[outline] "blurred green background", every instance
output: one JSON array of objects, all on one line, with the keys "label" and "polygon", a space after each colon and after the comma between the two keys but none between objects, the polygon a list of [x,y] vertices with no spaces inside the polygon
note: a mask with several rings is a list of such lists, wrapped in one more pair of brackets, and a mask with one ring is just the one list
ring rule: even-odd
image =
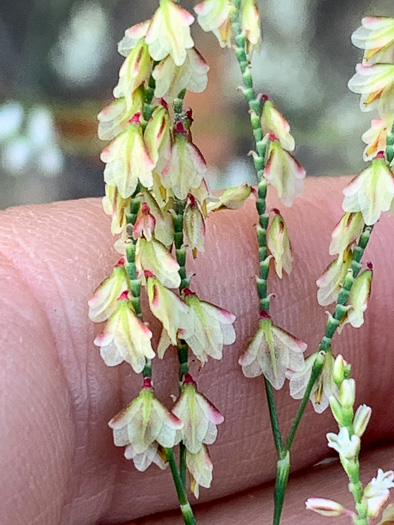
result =
[{"label": "blurred green background", "polygon": [[[2,0],[0,7],[0,175],[1,179],[0,208],[18,204],[48,202],[56,200],[102,195],[104,191],[102,176],[103,167],[98,157],[103,145],[96,137],[96,115],[111,99],[122,58],[117,52],[117,44],[127,27],[152,16],[158,0]],[[297,145],[296,156],[310,175],[354,173],[363,168],[361,135],[369,126],[374,114],[359,112],[359,97],[347,91],[347,83],[363,53],[350,43],[350,35],[360,24],[361,18],[368,14],[394,16],[393,0],[260,0],[263,28],[263,50],[253,61],[256,91],[269,94],[289,120]],[[213,189],[253,179],[252,162],[245,154],[252,148],[245,103],[237,89],[240,81],[237,65],[231,51],[220,49],[215,36],[205,33],[195,24],[192,29],[196,44],[211,66],[209,87],[203,94],[190,96],[187,101],[194,109],[194,140],[205,156],[209,165],[208,181]],[[190,10],[196,2],[182,0],[182,5]]]}]

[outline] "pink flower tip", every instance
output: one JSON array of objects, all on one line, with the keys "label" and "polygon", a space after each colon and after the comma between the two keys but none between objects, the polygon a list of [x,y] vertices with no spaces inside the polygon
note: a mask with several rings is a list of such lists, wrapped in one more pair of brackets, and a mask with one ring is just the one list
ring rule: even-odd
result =
[{"label": "pink flower tip", "polygon": [[126,290],[121,293],[121,294],[118,298],[119,301],[124,300],[128,300],[129,298],[129,290]]},{"label": "pink flower tip", "polygon": [[196,383],[192,377],[189,373],[185,373],[184,375],[183,384],[191,384],[196,385]]},{"label": "pink flower tip", "polygon": [[150,377],[145,377],[143,380],[143,387],[141,388],[147,388],[151,389],[152,388],[152,384],[151,379]]},{"label": "pink flower tip", "polygon": [[264,94],[261,94],[260,97],[262,100],[266,101],[270,100],[268,95]]},{"label": "pink flower tip", "polygon": [[168,109],[168,105],[167,101],[163,98],[160,99],[160,103],[166,110]]},{"label": "pink flower tip", "polygon": [[379,151],[376,156],[376,158],[385,158],[385,153],[383,151]]},{"label": "pink flower tip", "polygon": [[154,274],[152,272],[148,270],[144,270],[144,274],[145,278],[153,278],[154,276]]},{"label": "pink flower tip", "polygon": [[263,310],[261,310],[259,315],[260,319],[271,319],[271,317],[267,311]]},{"label": "pink flower tip", "polygon": [[175,133],[184,134],[186,133],[186,131],[184,126],[182,122],[178,121],[175,125],[174,130]]},{"label": "pink flower tip", "polygon": [[130,120],[129,118],[129,123],[137,123],[139,124],[140,122],[141,112],[137,112],[137,114],[136,112]]},{"label": "pink flower tip", "polygon": [[367,262],[367,268],[372,271],[373,270],[373,266],[372,262],[368,261],[370,262]]},{"label": "pink flower tip", "polygon": [[124,266],[125,262],[125,258],[123,257],[120,259],[119,260],[115,266],[115,267],[119,267]]},{"label": "pink flower tip", "polygon": [[183,291],[183,293],[185,296],[196,295],[195,293],[188,288],[185,288]]},{"label": "pink flower tip", "polygon": [[280,210],[277,208],[272,208],[272,212],[276,215],[280,215]]},{"label": "pink flower tip", "polygon": [[150,213],[150,209],[149,205],[145,202],[144,201],[141,205],[141,213],[144,215],[148,215]]},{"label": "pink flower tip", "polygon": [[273,141],[278,141],[278,139],[276,135],[272,133],[270,133],[269,136],[269,140],[275,142]]},{"label": "pink flower tip", "polygon": [[193,194],[188,194],[188,198],[190,206],[195,207],[196,205],[196,199]]},{"label": "pink flower tip", "polygon": [[193,116],[193,112],[192,108],[188,107],[186,107],[185,110],[185,114],[187,118],[190,122],[191,124],[194,121]]}]

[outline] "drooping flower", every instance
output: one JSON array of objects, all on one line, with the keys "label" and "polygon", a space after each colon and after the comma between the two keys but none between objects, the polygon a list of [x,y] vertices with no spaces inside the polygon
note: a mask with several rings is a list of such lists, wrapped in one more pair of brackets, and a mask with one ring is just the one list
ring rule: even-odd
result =
[{"label": "drooping flower", "polygon": [[357,47],[365,50],[364,58],[369,64],[379,63],[389,63],[393,61],[394,57],[394,18],[382,17],[370,17],[362,18],[362,25],[351,35],[352,43]]},{"label": "drooping flower", "polygon": [[319,289],[317,295],[318,303],[322,306],[326,306],[337,300],[339,294],[347,273],[350,268],[352,260],[352,252],[349,250],[345,250],[341,255],[330,264],[316,282]]},{"label": "drooping flower", "polygon": [[274,105],[267,95],[263,95],[262,97],[264,101],[261,120],[262,127],[264,135],[269,134],[274,134],[278,139],[283,148],[288,151],[294,151],[295,145],[294,137],[290,133],[290,127],[287,121]]},{"label": "drooping flower", "polygon": [[125,98],[126,104],[129,109],[133,106],[133,94],[137,88],[143,84],[148,79],[151,72],[152,64],[151,58],[149,54],[147,45],[142,38],[127,57],[120,68],[119,77],[119,81],[113,92],[115,98]]},{"label": "drooping flower", "polygon": [[332,255],[338,254],[339,256],[343,256],[343,254],[346,250],[351,248],[353,243],[359,238],[363,230],[364,223],[360,212],[352,213],[346,212],[335,227],[331,235],[332,239],[329,248],[329,254]]},{"label": "drooping flower", "polygon": [[184,200],[191,191],[192,188],[198,188],[207,169],[205,161],[200,151],[186,136],[185,130],[182,124],[178,123],[174,138],[170,161],[162,173],[162,183],[164,187],[172,190],[177,199]]},{"label": "drooping flower", "polygon": [[169,56],[157,65],[153,72],[153,76],[156,81],[155,94],[156,98],[162,98],[171,103],[183,89],[196,93],[201,93],[206,89],[208,78],[207,74],[210,68],[200,53],[194,47],[187,50],[186,58],[184,62],[181,66],[177,66],[171,56]]},{"label": "drooping flower", "polygon": [[270,251],[274,258],[275,264],[275,269],[278,276],[282,279],[282,270],[285,270],[287,274],[290,274],[292,267],[292,260],[290,240],[286,224],[282,216],[275,209],[275,215],[267,234],[267,244]]},{"label": "drooping flower", "polygon": [[100,353],[105,362],[109,366],[116,366],[124,361],[128,362],[136,373],[141,373],[145,366],[146,359],[152,359],[156,356],[151,345],[152,333],[146,325],[139,320],[135,313],[131,303],[127,298],[127,292],[124,297],[120,297],[116,310],[108,320],[102,333],[95,338],[94,344],[100,347]]},{"label": "drooping flower", "polygon": [[184,377],[182,392],[172,410],[175,415],[182,421],[183,425],[177,432],[177,439],[182,440],[187,450],[193,454],[198,453],[204,444],[212,444],[216,440],[217,434],[217,430],[216,426],[220,424],[225,420],[216,407],[201,394],[197,391],[196,384],[188,372]]},{"label": "drooping flower", "polygon": [[252,187],[246,183],[244,183],[238,186],[229,188],[218,198],[209,197],[213,200],[207,206],[209,212],[214,211],[218,211],[226,209],[236,210],[242,207],[244,203],[253,191]]},{"label": "drooping flower", "polygon": [[133,116],[135,114],[142,111],[144,99],[143,94],[140,88],[139,88],[133,92],[133,101],[131,107],[127,108],[126,100],[124,97],[116,99],[99,113],[97,117],[99,121],[98,134],[100,140],[111,140],[127,129],[129,121]]},{"label": "drooping flower", "polygon": [[196,5],[194,9],[197,15],[198,22],[202,29],[207,32],[212,31],[218,39],[221,47],[231,47],[232,29],[230,18],[231,2],[228,0],[204,0]]},{"label": "drooping flower", "polygon": [[264,176],[270,184],[274,186],[277,191],[279,197],[285,206],[291,206],[294,199],[302,193],[303,187],[303,182],[306,172],[298,162],[289,152],[282,148],[279,141],[275,135],[269,137],[271,141],[269,152],[269,158],[266,166],[264,170]]},{"label": "drooping flower", "polygon": [[351,289],[347,303],[348,309],[343,320],[338,328],[339,333],[346,324],[349,323],[356,328],[360,327],[364,321],[364,313],[367,308],[370,295],[373,273],[371,269],[367,269],[362,272],[355,280]]},{"label": "drooping flower", "polygon": [[388,130],[391,130],[392,124],[392,119],[388,119],[384,120],[380,119],[373,119],[371,122],[371,126],[362,136],[363,142],[367,145],[363,153],[363,159],[366,161],[371,160],[376,157],[379,152],[384,151],[386,147],[387,133]]},{"label": "drooping flower", "polygon": [[92,322],[101,322],[110,318],[113,313],[118,309],[118,299],[124,290],[127,290],[129,285],[124,263],[124,259],[121,259],[115,267],[111,275],[100,284],[96,290],[92,298],[88,301],[89,311],[89,317]]},{"label": "drooping flower", "polygon": [[192,351],[202,364],[206,363],[209,356],[215,359],[222,359],[223,345],[228,345],[234,343],[236,336],[233,324],[235,320],[235,316],[229,312],[205,301],[201,301],[195,294],[188,289],[183,290],[185,301],[189,308],[189,313],[193,327],[193,331],[190,336],[184,338]]},{"label": "drooping flower", "polygon": [[100,158],[106,165],[104,172],[104,179],[106,183],[117,187],[121,197],[126,198],[130,197],[135,190],[139,181],[146,187],[151,187],[153,183],[152,174],[154,164],[149,155],[143,139],[139,119],[140,115],[136,114],[125,131],[115,138],[103,151]]},{"label": "drooping flower", "polygon": [[197,201],[193,195],[189,194],[187,199],[187,203],[184,212],[184,229],[185,245],[193,251],[194,258],[197,254],[197,251],[204,252],[205,232],[205,224],[203,214]]},{"label": "drooping flower", "polygon": [[179,269],[179,265],[164,245],[153,238],[149,241],[141,237],[137,240],[135,260],[137,268],[140,272],[145,271],[152,272],[164,286],[172,288],[178,288],[181,281],[178,271]]},{"label": "drooping flower", "polygon": [[243,372],[246,377],[256,377],[263,374],[275,389],[279,389],[284,385],[286,371],[291,370],[297,372],[304,370],[304,360],[303,353],[307,347],[305,343],[273,324],[271,318],[263,311],[260,317],[259,327],[257,332],[248,346],[238,361],[242,368]]},{"label": "drooping flower", "polygon": [[331,517],[338,517],[344,514],[345,508],[341,505],[335,501],[321,498],[309,498],[306,502],[306,509],[311,510],[321,515]]},{"label": "drooping flower", "polygon": [[349,461],[355,461],[358,455],[360,448],[360,438],[353,434],[350,438],[349,431],[346,427],[342,427],[338,434],[333,433],[329,433],[326,435],[328,442],[328,446],[336,450],[341,457],[342,460]]},{"label": "drooping flower", "polygon": [[[333,374],[334,360],[331,352],[326,352],[323,367],[321,372],[311,391],[310,399],[316,412],[321,413],[329,406],[329,400],[331,396],[337,397],[338,393],[338,388],[335,383]],[[306,358],[304,367],[301,371],[293,372],[289,371],[286,375],[290,382],[290,395],[295,399],[302,399],[312,372],[312,368],[318,354],[317,352]]]},{"label": "drooping flower", "polygon": [[132,235],[135,240],[142,237],[146,239],[149,243],[152,239],[152,236],[155,229],[156,220],[154,216],[150,212],[150,208],[146,202],[142,202],[140,208],[140,213],[134,225]]},{"label": "drooping flower", "polygon": [[105,189],[106,196],[102,198],[102,203],[103,209],[106,214],[112,217],[111,224],[111,231],[112,235],[120,234],[124,229],[127,223],[126,212],[129,208],[130,198],[124,198],[120,195],[116,186],[108,184],[106,184]]},{"label": "drooping flower", "polygon": [[119,42],[118,47],[118,51],[122,56],[127,57],[140,41],[142,39],[146,36],[151,20],[148,20],[141,23],[134,25],[126,30],[123,39]]},{"label": "drooping flower", "polygon": [[356,74],[349,80],[348,85],[349,89],[355,93],[361,94],[360,107],[362,111],[370,111],[378,106],[380,118],[388,118],[392,117],[393,111],[389,112],[392,107],[394,76],[394,64],[377,64],[371,65],[357,64],[356,69]]},{"label": "drooping flower", "polygon": [[373,160],[371,165],[363,171],[344,188],[343,193],[345,197],[342,206],[345,212],[361,212],[366,225],[373,225],[379,220],[381,213],[389,210],[393,201],[394,193],[394,176],[387,165],[383,154],[380,154]]},{"label": "drooping flower", "polygon": [[162,209],[157,202],[150,192],[146,191],[143,194],[143,198],[147,203],[150,209],[150,213],[154,216],[155,220],[155,239],[167,246],[168,248],[172,244],[174,236],[174,230],[173,221],[171,215],[168,211],[166,207]]},{"label": "drooping flower", "polygon": [[162,105],[160,105],[154,110],[151,118],[146,127],[144,134],[144,139],[149,155],[155,166],[156,171],[161,172],[170,159],[171,151],[170,124],[169,125],[170,119],[167,107]]},{"label": "drooping flower", "polygon": [[190,25],[194,22],[194,17],[188,12],[171,0],[160,0],[160,5],[153,17],[145,37],[145,40],[148,45],[150,55],[155,61],[159,61],[165,58],[170,54],[177,66],[181,66],[185,62],[187,49],[193,48],[194,44],[193,40],[190,34]]},{"label": "drooping flower", "polygon": [[174,293],[161,284],[159,280],[154,278],[149,272],[145,272],[147,280],[147,289],[150,308],[153,314],[160,320],[163,325],[163,329],[159,345],[157,350],[159,357],[163,357],[165,351],[170,344],[177,344],[178,333],[183,338],[188,337],[192,331],[192,326],[189,311],[189,307]]},{"label": "drooping flower", "polygon": [[191,481],[190,486],[193,494],[198,500],[199,494],[199,486],[206,488],[211,488],[213,465],[206,445],[203,445],[198,452],[193,454],[186,448],[186,465]]},{"label": "drooping flower", "polygon": [[245,0],[242,2],[241,19],[241,24],[242,30],[246,37],[247,51],[248,55],[251,57],[254,51],[260,52],[262,43],[261,24],[260,12],[257,4],[255,0]]},{"label": "drooping flower", "polygon": [[[109,426],[113,429],[114,440],[115,446],[126,446],[125,455],[133,458],[137,455],[147,452],[152,445],[155,449],[155,442],[164,447],[171,448],[179,443],[178,432],[183,425],[176,415],[166,409],[155,397],[150,378],[144,378],[144,385],[139,394],[126,408],[119,413],[109,422]],[[154,452],[151,448],[150,452]]]},{"label": "drooping flower", "polygon": [[365,487],[363,497],[364,502],[366,502],[368,506],[368,518],[376,518],[389,498],[389,490],[394,487],[394,471],[389,471],[385,472],[379,468],[376,478],[373,478],[369,484]]}]

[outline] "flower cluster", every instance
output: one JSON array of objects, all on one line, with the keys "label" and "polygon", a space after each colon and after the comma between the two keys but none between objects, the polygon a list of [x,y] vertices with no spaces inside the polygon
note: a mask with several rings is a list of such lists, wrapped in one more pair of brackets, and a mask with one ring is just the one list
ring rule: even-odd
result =
[{"label": "flower cluster", "polygon": [[361,138],[367,145],[364,152],[364,160],[372,160],[372,164],[352,181],[344,190],[343,209],[347,212],[361,212],[365,224],[372,225],[378,221],[382,212],[388,211],[393,205],[394,192],[393,157],[394,91],[394,18],[374,17],[367,17],[362,19],[362,26],[355,31],[352,36],[353,45],[365,50],[362,63],[357,65],[356,73],[350,80],[348,85],[352,91],[361,95],[360,107],[362,111],[378,110],[379,118],[372,120],[371,127]]},{"label": "flower cluster", "polygon": [[[196,384],[188,373],[188,349],[192,352],[202,365],[210,358],[221,359],[224,345],[233,344],[235,315],[201,299],[191,290],[186,268],[186,252],[191,251],[194,257],[204,251],[205,223],[210,196],[205,178],[206,162],[191,136],[192,111],[182,104],[186,91],[202,92],[207,84],[208,65],[195,47],[189,29],[195,18],[172,0],[160,0],[160,4],[152,19],[128,28],[117,49],[125,58],[119,73],[119,81],[113,92],[115,100],[98,114],[100,139],[111,141],[101,154],[101,159],[105,164],[106,195],[103,200],[104,212],[111,216],[111,232],[118,237],[114,247],[122,256],[110,275],[97,289],[89,304],[89,315],[92,322],[106,322],[95,341],[107,366],[116,366],[125,361],[130,364],[136,374],[143,374],[143,387],[138,397],[109,422],[116,446],[125,446],[125,457],[133,460],[137,469],[144,470],[153,463],[164,469],[168,458],[166,450],[182,442],[186,450],[185,462],[194,494],[198,497],[199,486],[209,487],[212,479],[212,465],[207,447],[216,440],[216,425],[223,421],[221,414],[196,388]],[[182,386],[180,396],[170,412],[156,399],[152,385],[152,361],[157,354],[161,359],[170,345],[177,346],[179,354]],[[156,353],[152,347],[152,332],[143,317],[140,300],[141,289],[146,289],[150,311],[163,325]],[[248,186],[232,198],[241,205],[251,191]]]}]

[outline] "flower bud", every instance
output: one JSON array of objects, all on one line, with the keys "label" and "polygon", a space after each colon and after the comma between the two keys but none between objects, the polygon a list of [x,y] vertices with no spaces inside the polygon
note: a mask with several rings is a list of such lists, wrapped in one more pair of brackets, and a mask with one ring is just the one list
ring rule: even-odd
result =
[{"label": "flower bud", "polygon": [[261,19],[258,6],[255,0],[244,0],[242,7],[241,18],[241,25],[247,41],[247,51],[250,57],[255,49],[260,52],[262,43],[261,24]]},{"label": "flower bud", "polygon": [[329,401],[332,413],[335,419],[340,427],[343,426],[343,421],[342,406],[334,395],[330,396]]},{"label": "flower bud", "polygon": [[208,212],[217,211],[225,209],[229,209],[234,210],[238,209],[242,207],[244,203],[253,191],[251,187],[246,183],[244,183],[239,186],[229,188],[221,195],[219,199],[214,202],[211,202],[208,206]]},{"label": "flower bud", "polygon": [[335,359],[333,370],[333,377],[335,382],[339,389],[345,377],[344,372],[344,368],[345,360],[344,360],[342,355],[340,353]]},{"label": "flower bud", "polygon": [[350,245],[356,241],[361,234],[364,226],[361,212],[354,213],[346,212],[334,229],[331,235],[332,240],[329,247],[329,251],[330,255],[339,254],[343,253]]},{"label": "flower bud", "polygon": [[292,267],[292,263],[291,248],[287,226],[282,216],[278,213],[276,213],[267,234],[267,244],[270,251],[274,258],[275,264],[275,269],[278,276],[282,279],[282,269],[286,270],[286,274],[290,274]]},{"label": "flower bud", "polygon": [[132,233],[133,238],[136,240],[141,237],[144,237],[147,241],[151,241],[153,232],[155,228],[156,221],[154,216],[150,213],[150,209],[147,203],[143,202],[141,205],[141,212],[135,223]]},{"label": "flower bud", "polygon": [[355,398],[355,383],[354,379],[345,379],[342,383],[339,393],[339,401],[343,408],[352,408],[354,404]]},{"label": "flower bud", "polygon": [[195,258],[197,251],[204,252],[205,230],[205,225],[203,216],[197,201],[192,194],[188,194],[187,203],[184,214],[184,227],[185,241],[187,244],[189,249],[193,250],[193,254]]},{"label": "flower bud", "polygon": [[359,438],[363,435],[369,422],[371,415],[372,409],[364,404],[359,406],[357,410],[354,418],[353,427],[354,432]]},{"label": "flower bud", "polygon": [[279,140],[282,147],[288,151],[293,151],[295,147],[294,139],[290,133],[290,127],[287,121],[274,105],[267,95],[261,95],[264,102],[261,119],[261,123],[264,135],[271,133],[275,135]]},{"label": "flower bud", "polygon": [[309,498],[306,502],[306,508],[324,516],[337,517],[343,515],[345,511],[344,507],[338,503],[334,501],[326,499],[320,498]]}]

